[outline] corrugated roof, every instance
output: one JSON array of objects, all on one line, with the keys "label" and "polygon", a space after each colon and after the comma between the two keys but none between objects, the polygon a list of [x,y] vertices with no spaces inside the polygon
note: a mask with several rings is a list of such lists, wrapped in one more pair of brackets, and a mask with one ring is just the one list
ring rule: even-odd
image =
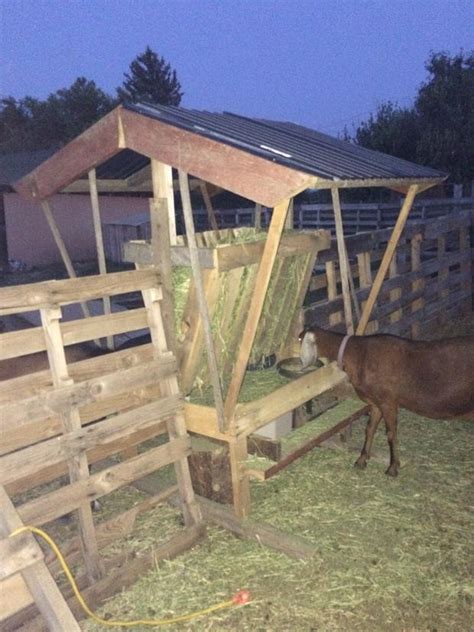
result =
[{"label": "corrugated roof", "polygon": [[446,174],[428,167],[422,166],[385,154],[360,147],[302,126],[290,123],[253,119],[230,113],[215,113],[185,109],[180,107],[156,105],[139,103],[125,105],[127,109],[162,122],[241,149],[258,156],[303,172],[326,179],[336,180],[443,178]]}]

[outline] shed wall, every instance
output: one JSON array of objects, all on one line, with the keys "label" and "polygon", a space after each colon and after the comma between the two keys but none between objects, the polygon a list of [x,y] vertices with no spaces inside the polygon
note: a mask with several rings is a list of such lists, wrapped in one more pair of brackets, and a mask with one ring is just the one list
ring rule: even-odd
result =
[{"label": "shed wall", "polygon": [[[61,259],[40,205],[24,199],[15,193],[6,193],[4,197],[8,255],[9,259],[20,261],[28,266],[39,266],[60,262]],[[91,204],[89,195],[79,195],[57,194],[50,199],[52,210],[72,260],[88,260],[96,256]],[[130,215],[149,211],[148,198],[101,196],[100,203],[102,221],[108,221],[125,218]]]}]

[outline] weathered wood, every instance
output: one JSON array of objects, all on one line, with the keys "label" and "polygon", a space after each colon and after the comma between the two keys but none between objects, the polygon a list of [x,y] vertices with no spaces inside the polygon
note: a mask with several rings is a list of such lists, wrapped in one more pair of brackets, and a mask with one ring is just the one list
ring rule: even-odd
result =
[{"label": "weathered wood", "polygon": [[[107,599],[116,594],[127,589],[150,570],[155,567],[157,562],[164,559],[169,560],[174,558],[195,546],[205,535],[205,527],[201,524],[186,528],[183,532],[179,533],[163,544],[153,548],[149,553],[135,557],[133,553],[119,554],[112,562],[110,571],[105,578],[83,589],[82,594],[90,608],[95,610]],[[34,611],[28,609],[9,624],[4,632],[12,632],[22,625],[21,632],[49,632],[40,620],[34,618]],[[78,621],[83,619],[85,614],[70,590],[66,588],[67,602]],[[69,628],[63,628],[60,632],[69,632]]]},{"label": "weathered wood", "polygon": [[176,353],[176,337],[174,317],[174,305],[173,282],[170,249],[170,232],[168,210],[168,201],[163,198],[154,198],[150,203],[150,216],[152,236],[153,264],[160,274],[162,294],[161,311],[166,336],[167,348],[174,353]]},{"label": "weathered wood", "polygon": [[217,238],[219,238],[219,229],[212,203],[210,196],[208,192],[207,187],[205,182],[201,182],[199,187],[201,194],[203,198],[207,213],[208,220],[212,230],[216,232]]},{"label": "weathered wood", "polygon": [[254,540],[264,545],[274,549],[290,557],[303,560],[309,560],[316,554],[316,548],[306,540],[299,536],[287,534],[266,523],[249,521],[251,520],[242,521],[235,516],[231,509],[208,500],[204,498],[199,498],[199,503],[202,509],[203,515],[205,521],[222,527],[232,532],[239,537]]},{"label": "weathered wood", "polygon": [[349,284],[349,263],[345,243],[341,208],[339,196],[339,192],[337,188],[332,188],[331,190],[335,221],[337,242],[339,257],[339,264],[341,275],[345,319],[346,329],[348,334],[353,334],[354,330],[351,299]]},{"label": "weathered wood", "polygon": [[254,288],[254,292],[247,317],[245,326],[231,381],[227,393],[225,405],[225,414],[229,419],[233,416],[242,384],[258,325],[270,279],[286,217],[288,206],[288,199],[273,210],[273,214],[261,260],[258,270]]},{"label": "weathered wood", "polygon": [[193,276],[201,319],[204,337],[209,370],[215,406],[217,414],[219,428],[222,432],[227,428],[227,424],[220,380],[211,327],[209,312],[206,301],[201,271],[199,265],[192,212],[188,180],[188,175],[179,169],[179,177],[181,196],[187,236],[192,266]]},{"label": "weathered wood", "polygon": [[[88,174],[93,222],[96,245],[99,273],[103,275],[107,273],[107,267],[106,263],[101,221],[99,197],[97,186],[96,168],[90,170]],[[104,296],[103,301],[104,315],[110,315],[111,311],[111,304],[109,296]],[[113,349],[114,345],[113,336],[107,335],[107,349]]]},{"label": "weathered wood", "polygon": [[364,404],[359,410],[342,420],[334,426],[326,431],[315,437],[302,446],[290,453],[286,455],[276,464],[265,470],[265,480],[273,476],[304,455],[311,451],[316,447],[320,445],[333,436],[351,424],[356,420],[370,411],[370,407]]},{"label": "weathered wood", "polygon": [[[92,316],[80,321],[68,321],[60,323],[61,332],[64,346],[85,342],[103,336],[106,332],[112,335],[143,329],[147,324],[145,309],[135,309],[113,313],[109,315]],[[22,330],[7,332],[2,334],[0,349],[0,360],[3,360],[39,352],[46,349],[42,327],[34,327]]]},{"label": "weathered wood", "polygon": [[233,508],[235,515],[241,518],[248,516],[250,509],[250,482],[248,473],[245,467],[245,463],[248,457],[247,448],[247,439],[245,435],[240,437],[232,438],[229,442],[229,453],[231,476],[233,503]]},{"label": "weathered wood", "polygon": [[274,461],[279,461],[282,453],[281,444],[281,440],[273,440],[257,434],[253,434],[248,437],[247,445],[248,453],[267,458]]},{"label": "weathered wood", "polygon": [[155,287],[159,287],[160,281],[157,271],[150,269],[146,270],[110,273],[105,276],[91,276],[72,279],[41,282],[34,284],[34,293],[29,285],[11,286],[0,289],[0,314],[19,313],[55,304],[65,305],[79,302],[86,299],[90,300],[100,298],[105,295],[123,294],[128,292]]},{"label": "weathered wood", "polygon": [[[43,553],[31,534],[20,538],[20,544],[13,544],[13,548],[23,546],[23,552],[27,557],[18,564],[24,581],[52,632],[64,632],[64,630],[79,631],[79,627],[43,561],[44,559]],[[0,485],[0,538],[6,538],[15,530],[23,526],[14,507],[4,489]],[[0,592],[4,589],[0,581]],[[16,562],[20,561],[17,555]],[[0,614],[0,619],[4,617]]]},{"label": "weathered wood", "polygon": [[270,160],[253,155],[248,152],[173,126],[128,110],[120,109],[120,114],[125,130],[127,147],[147,156],[156,159],[224,189],[238,194],[272,208],[284,199],[295,195],[309,186],[314,179],[307,174],[288,168]]},{"label": "weathered wood", "polygon": [[[60,308],[41,308],[41,319],[45,335],[48,357],[54,386],[58,388],[62,386],[68,386],[71,382],[68,372],[59,323],[61,316]],[[91,507],[89,502],[85,499],[77,506],[82,550],[87,571],[90,579],[99,579],[103,573],[103,568],[100,558],[96,539]],[[70,456],[68,462],[69,478],[72,483],[87,480],[89,473],[87,457],[84,453],[80,453],[75,456]],[[81,422],[78,409],[60,412],[64,432],[73,432],[81,429]]]},{"label": "weathered wood", "polygon": [[281,387],[272,393],[252,402],[238,405],[235,417],[235,429],[237,433],[247,435],[257,431],[262,426],[313,398],[347,379],[344,373],[337,368],[336,364],[332,363],[293,381]]},{"label": "weathered wood", "polygon": [[174,197],[174,192],[172,168],[168,165],[153,159],[151,161],[151,171],[153,195],[156,204],[161,199],[166,199],[166,206],[167,222],[163,221],[163,226],[166,226],[169,237],[167,243],[172,246],[176,245],[177,240],[176,227],[176,217]]},{"label": "weathered wood", "polygon": [[357,335],[363,334],[369,321],[370,316],[374,305],[396,248],[414,200],[418,191],[418,186],[415,184],[410,187],[403,204],[398,218],[387,246],[387,248],[374,281],[366,304],[356,331]]}]

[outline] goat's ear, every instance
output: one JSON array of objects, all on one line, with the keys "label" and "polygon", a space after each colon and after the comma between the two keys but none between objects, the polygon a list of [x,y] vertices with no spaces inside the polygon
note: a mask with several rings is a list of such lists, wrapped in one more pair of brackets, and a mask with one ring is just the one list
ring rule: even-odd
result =
[{"label": "goat's ear", "polygon": [[301,331],[298,337],[299,341],[302,342],[304,341],[302,340],[306,340],[306,342],[311,342],[315,343],[316,339],[314,332],[304,329],[306,330]]}]

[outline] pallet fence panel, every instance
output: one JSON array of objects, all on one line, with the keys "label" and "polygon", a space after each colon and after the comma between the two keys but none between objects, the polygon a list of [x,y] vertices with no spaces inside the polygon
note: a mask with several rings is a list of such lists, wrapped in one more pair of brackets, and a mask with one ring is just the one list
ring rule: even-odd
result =
[{"label": "pallet fence panel", "polygon": [[[472,251],[469,236],[473,221],[472,213],[464,212],[455,216],[408,222],[405,228],[387,277],[384,281],[376,307],[369,323],[367,333],[381,331],[416,337],[427,333],[438,324],[465,313],[472,309]],[[343,330],[343,306],[340,274],[335,243],[333,238],[331,248],[321,253],[310,284],[304,307],[306,322],[316,322],[321,326]],[[348,254],[359,302],[363,306],[367,298],[373,276],[377,270],[389,236],[389,228],[373,232],[346,236]]]},{"label": "pallet fence panel", "polygon": [[[171,491],[179,490],[186,531],[193,530],[194,536],[188,542],[196,541],[197,530],[202,534],[200,514],[194,499],[187,459],[191,446],[184,424],[184,400],[178,388],[176,358],[167,348],[163,330],[161,311],[162,290],[156,272],[140,270],[107,275],[110,284],[105,284],[102,276],[0,288],[0,312],[17,313],[37,309],[41,314],[42,326],[25,330],[22,346],[18,337],[8,333],[0,334],[3,362],[29,361],[28,351],[42,352],[44,361],[40,370],[28,365],[32,373],[0,381],[0,486],[12,501],[19,523],[38,527],[71,513],[70,529],[61,536],[61,545],[84,570],[81,581],[87,590],[102,583],[102,569],[111,567],[125,551],[106,560],[97,536],[103,532],[91,510],[91,502],[112,493],[134,494],[132,483],[173,463],[180,473]],[[88,300],[103,290],[108,296],[121,294],[127,292],[141,292],[153,297],[153,306],[131,308],[125,315],[113,314],[62,323],[62,306],[78,300]],[[145,327],[160,336],[152,336],[152,344],[120,351],[107,350],[101,355],[69,363],[64,349],[68,343],[106,337],[107,333],[129,333]],[[110,521],[118,538],[128,536],[135,522],[128,506],[119,503]],[[35,615],[28,608],[18,611],[17,607],[10,615],[22,624]],[[146,566],[151,565],[155,551],[149,551]],[[130,459],[130,447],[141,447]],[[170,552],[176,548],[173,536],[170,540]],[[0,591],[15,589],[0,585]],[[21,602],[20,609],[29,604]]]}]

